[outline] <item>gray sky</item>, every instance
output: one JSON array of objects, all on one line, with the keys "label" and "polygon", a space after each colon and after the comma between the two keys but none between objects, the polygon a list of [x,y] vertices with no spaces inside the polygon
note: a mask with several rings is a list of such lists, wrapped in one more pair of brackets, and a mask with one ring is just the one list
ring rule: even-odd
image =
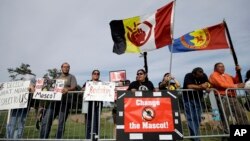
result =
[{"label": "gray sky", "polygon": [[[30,64],[32,70],[38,77],[42,77],[46,70],[52,68],[59,68],[63,62],[68,62],[71,66],[70,72],[76,76],[79,84],[81,85],[90,78],[92,69],[99,69],[101,72],[101,79],[105,81],[109,79],[108,75],[109,71],[118,70],[126,70],[128,79],[132,81],[135,79],[136,71],[144,66],[143,58],[136,54],[129,54],[117,55],[112,52],[113,43],[109,25],[110,21],[116,19],[122,19],[154,12],[157,9],[170,2],[170,0],[98,0],[35,0],[0,0],[0,46],[1,50],[0,61],[0,82],[9,81],[7,68],[20,66],[21,63],[25,63]],[[174,37],[177,38],[184,34],[197,29],[221,23],[224,18],[228,25],[236,52],[238,56],[238,60],[242,68],[242,73],[244,77],[246,70],[250,69],[249,60],[250,29],[249,0],[177,0],[175,9],[174,28]],[[173,54],[173,62],[172,71],[174,76],[181,82],[183,82],[183,77],[195,67],[201,66],[209,76],[212,72],[213,66],[218,61],[223,62],[226,66],[227,72],[234,74],[234,65],[232,57],[229,50],[215,50],[213,51],[204,51]],[[163,76],[165,72],[169,72],[170,66],[170,54],[167,47],[154,51],[148,53],[149,77],[156,87]]]}]

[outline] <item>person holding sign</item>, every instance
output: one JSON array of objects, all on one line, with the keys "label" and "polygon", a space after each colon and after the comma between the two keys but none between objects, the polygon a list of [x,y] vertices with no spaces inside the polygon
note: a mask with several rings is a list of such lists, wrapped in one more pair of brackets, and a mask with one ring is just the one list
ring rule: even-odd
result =
[{"label": "person holding sign", "polygon": [[162,90],[175,90],[179,88],[180,87],[180,83],[173,77],[172,77],[170,73],[166,73],[163,78],[163,79],[159,84],[159,89]]},{"label": "person holding sign", "polygon": [[[89,101],[88,104],[88,110],[86,115],[85,113],[86,129],[86,139],[91,139],[91,127],[92,119],[94,120],[93,131],[94,134],[98,135],[100,133],[98,133],[99,117],[99,106],[102,106],[102,102],[97,102]],[[90,81],[95,82],[100,82],[99,77],[100,79],[100,71],[98,70],[93,70],[92,73],[92,77]],[[92,109],[94,105],[94,119],[92,116]],[[87,83],[85,83],[82,88],[83,92],[85,90],[86,84]],[[95,141],[95,138],[94,139]]]},{"label": "person holding sign", "polygon": [[[31,100],[31,96],[30,95],[27,99],[28,103],[27,108],[23,108],[13,109],[11,110],[10,117],[9,121],[6,127],[6,138],[11,139],[18,139],[22,138],[23,134],[23,132],[25,124],[25,120],[30,107]],[[23,81],[25,81],[30,80],[29,87],[28,86],[28,91],[31,93],[33,93],[35,89],[34,90],[35,82],[35,76],[30,74],[24,74],[24,76],[20,79]],[[25,98],[22,98],[22,100],[25,100]],[[17,130],[16,128],[17,126]]]},{"label": "person holding sign", "polygon": [[[188,122],[188,126],[190,131],[190,135],[193,136],[199,136],[199,130],[201,119],[202,103],[203,105],[204,99],[203,101],[204,90],[209,92],[210,84],[207,76],[204,72],[202,68],[198,67],[196,68],[194,68],[192,72],[185,75],[183,88],[186,89],[192,89],[195,91],[184,91],[183,94],[184,107],[186,116]],[[191,139],[195,141],[200,141],[199,137],[194,139]]]},{"label": "person holding sign", "polygon": [[149,82],[146,71],[143,69],[139,69],[137,72],[136,81],[133,81],[129,86],[128,90],[135,91],[153,91],[155,89],[153,84],[150,80]]},{"label": "person holding sign", "polygon": [[75,76],[69,73],[70,67],[71,66],[67,63],[63,63],[61,66],[61,75],[56,79],[60,79],[64,80],[64,88],[62,89],[62,93],[63,95],[61,101],[54,101],[50,102],[49,106],[46,110],[46,112],[44,117],[42,120],[40,134],[40,138],[48,138],[50,132],[53,119],[55,119],[58,115],[58,126],[56,136],[57,139],[61,139],[63,137],[63,133],[65,128],[65,123],[67,119],[69,111],[70,106],[68,104],[68,96],[69,98],[68,92],[76,90],[77,84],[77,82]]}]

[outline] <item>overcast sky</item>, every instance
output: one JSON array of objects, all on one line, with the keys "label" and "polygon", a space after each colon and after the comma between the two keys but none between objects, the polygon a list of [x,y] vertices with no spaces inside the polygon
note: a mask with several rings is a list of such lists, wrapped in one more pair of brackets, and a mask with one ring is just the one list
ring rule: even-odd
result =
[{"label": "overcast sky", "polygon": [[[68,62],[71,66],[70,72],[75,75],[79,84],[81,85],[90,78],[92,69],[99,69],[101,72],[101,78],[104,82],[109,80],[109,71],[118,70],[127,70],[127,79],[134,81],[138,69],[143,68],[144,63],[142,58],[137,54],[127,54],[119,55],[112,53],[113,42],[111,36],[109,21],[116,19],[122,19],[154,12],[157,9],[170,2],[170,0],[66,0],[0,0],[0,46],[1,50],[0,61],[0,82],[10,81],[7,68],[20,66],[21,63],[30,64],[32,70],[38,77],[42,77],[46,70],[52,68],[59,68],[63,62]],[[177,38],[184,34],[197,29],[221,23],[224,18],[228,25],[239,63],[243,69],[242,72],[244,78],[246,70],[250,69],[249,59],[250,47],[250,19],[249,12],[250,0],[177,0],[175,9],[174,26],[174,38]],[[223,62],[226,67],[226,71],[234,75],[234,64],[230,50],[217,50],[213,51],[205,51],[173,54],[172,74],[182,83],[183,77],[195,67],[202,67],[209,76],[211,74],[213,67],[216,62]],[[165,72],[169,72],[170,68],[170,54],[167,47],[154,51],[148,53],[149,79],[157,86]]]}]

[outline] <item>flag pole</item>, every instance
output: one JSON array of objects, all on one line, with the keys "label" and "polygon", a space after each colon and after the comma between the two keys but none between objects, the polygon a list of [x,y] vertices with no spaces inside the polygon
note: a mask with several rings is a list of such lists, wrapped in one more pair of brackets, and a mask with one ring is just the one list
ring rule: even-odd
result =
[{"label": "flag pole", "polygon": [[147,52],[143,52],[144,62],[144,66],[146,73],[148,73],[148,69],[147,58]]},{"label": "flag pole", "polygon": [[[239,66],[239,65],[236,53],[235,52],[233,44],[231,38],[228,27],[224,18],[223,23],[224,23],[227,35],[230,46],[230,48],[233,58],[235,65],[235,66]],[[237,74],[239,78],[239,81],[242,82],[243,82],[241,72],[240,70],[237,70]]]},{"label": "flag pole", "polygon": [[[170,69],[169,72],[171,76],[172,68],[172,62],[173,58],[172,60],[173,56],[173,52],[172,54],[173,49],[174,37],[174,30],[173,32],[174,28],[174,18],[175,12],[176,0],[174,0],[174,5],[172,14],[172,18],[171,22],[172,20],[171,27],[172,27],[171,30],[172,40],[172,44],[170,46],[170,53],[171,51],[170,58]],[[170,81],[169,82],[170,84]]]}]

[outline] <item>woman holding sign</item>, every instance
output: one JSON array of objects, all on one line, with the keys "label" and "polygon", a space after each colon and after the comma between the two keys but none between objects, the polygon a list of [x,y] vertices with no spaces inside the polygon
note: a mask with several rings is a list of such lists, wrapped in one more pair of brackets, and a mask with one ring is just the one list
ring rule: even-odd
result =
[{"label": "woman holding sign", "polygon": [[[86,139],[91,139],[91,127],[92,119],[94,120],[93,125],[93,134],[98,135],[99,133],[98,134],[99,117],[100,112],[99,111],[99,106],[102,106],[102,102],[97,102],[89,101],[88,104],[87,114],[85,114],[86,132]],[[92,77],[90,81],[95,82],[100,82],[99,77],[100,79],[100,71],[98,70],[93,70],[92,73]],[[86,82],[83,86],[82,90],[85,90],[86,84]],[[94,107],[94,113],[92,113],[93,105]],[[93,135],[93,139],[94,141],[96,140]],[[92,116],[93,114],[93,118]]]}]

